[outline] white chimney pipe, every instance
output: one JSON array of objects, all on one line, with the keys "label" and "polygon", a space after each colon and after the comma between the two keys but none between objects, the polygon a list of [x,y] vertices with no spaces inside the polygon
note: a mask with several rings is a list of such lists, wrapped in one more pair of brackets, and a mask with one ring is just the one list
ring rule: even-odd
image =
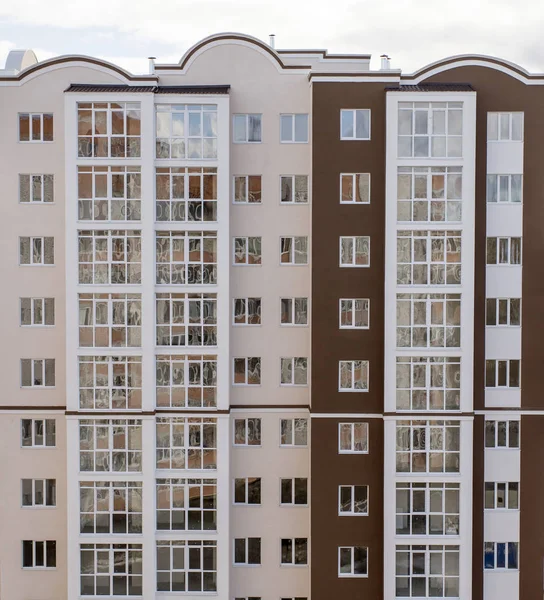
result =
[{"label": "white chimney pipe", "polygon": [[383,54],[385,55],[381,55],[381,70],[390,70],[390,59],[387,55]]},{"label": "white chimney pipe", "polygon": [[269,44],[272,49],[275,49],[275,34],[270,34],[269,37]]},{"label": "white chimney pipe", "polygon": [[155,72],[155,61],[156,57],[148,57],[149,63],[149,74],[154,74]]}]

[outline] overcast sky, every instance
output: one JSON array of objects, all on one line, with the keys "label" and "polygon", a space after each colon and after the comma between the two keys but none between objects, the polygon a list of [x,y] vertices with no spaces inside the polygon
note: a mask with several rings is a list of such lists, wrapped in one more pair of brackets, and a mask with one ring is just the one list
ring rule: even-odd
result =
[{"label": "overcast sky", "polygon": [[392,57],[392,68],[401,68],[406,74],[438,59],[455,54],[470,53],[493,55],[512,61],[533,72],[544,72],[544,44],[542,40],[542,27],[544,23],[544,0],[204,0],[0,0],[0,69],[4,66],[7,53],[13,48],[33,48],[40,60],[63,54],[86,54],[106,59],[136,73],[147,72],[147,57],[154,54],[160,62],[176,62],[191,45],[211,34],[228,31],[242,32],[267,41],[269,33],[276,33],[276,48],[325,48],[334,53],[372,53],[372,68],[379,68],[379,54],[386,53]]}]

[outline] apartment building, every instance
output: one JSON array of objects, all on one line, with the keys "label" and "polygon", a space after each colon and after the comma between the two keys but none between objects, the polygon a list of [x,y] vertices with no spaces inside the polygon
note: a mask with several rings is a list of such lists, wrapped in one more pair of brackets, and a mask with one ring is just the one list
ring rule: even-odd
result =
[{"label": "apartment building", "polygon": [[334,55],[322,50],[280,50],[247,35],[219,33],[196,44],[175,64],[150,64],[150,74],[134,75],[96,58],[70,55],[38,63],[32,50],[11,52],[0,76],[0,177],[3,193],[0,244],[5,285],[1,300],[3,393],[0,397],[0,470],[4,491],[0,504],[0,600],[71,600],[100,597],[260,600],[451,598],[466,600],[531,600],[543,594],[544,542],[540,536],[542,478],[538,470],[544,411],[538,398],[541,279],[538,260],[544,242],[540,196],[544,183],[538,161],[544,78],[501,60],[479,56],[450,57],[407,76],[382,57],[380,70],[370,69],[370,55]]}]

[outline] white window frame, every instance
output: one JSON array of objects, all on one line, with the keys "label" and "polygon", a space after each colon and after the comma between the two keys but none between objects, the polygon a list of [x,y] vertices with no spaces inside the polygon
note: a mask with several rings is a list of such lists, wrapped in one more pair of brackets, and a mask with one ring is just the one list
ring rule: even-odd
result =
[{"label": "white window frame", "polygon": [[[359,421],[357,422],[342,422],[338,423],[338,454],[369,454],[369,426],[368,422],[363,422]],[[342,429],[350,430],[350,447],[345,449],[342,448]],[[361,431],[362,435],[362,438],[358,443],[355,439],[356,425],[357,429]],[[361,444],[362,450],[356,449],[357,444]]]},{"label": "white window frame", "polygon": [[[263,117],[262,113],[237,113],[233,115],[232,130],[232,142],[235,144],[241,144],[246,143],[253,144],[262,143],[263,139]],[[250,117],[254,118],[258,117],[260,124],[260,139],[256,140],[249,140],[249,121]],[[245,139],[236,140],[236,127],[237,117],[238,119],[243,116],[245,119],[244,131],[245,135]]]},{"label": "white window frame", "polygon": [[[309,256],[310,252],[308,236],[280,236],[279,259],[279,263],[281,267],[288,266],[307,266],[309,263]],[[288,251],[283,250],[284,245],[288,240],[290,241]],[[301,257],[306,260],[303,262],[298,262],[296,257]],[[305,258],[304,255],[304,250],[300,250],[300,245],[305,246]],[[284,262],[282,256],[287,255],[288,260]],[[299,249],[297,250],[298,245]]]},{"label": "white window frame", "polygon": [[[159,539],[156,543],[156,556],[158,560],[159,548],[168,548],[169,569],[156,569],[156,573],[169,573],[169,590],[163,589],[159,590],[156,582],[155,587],[157,597],[166,597],[201,596],[217,596],[217,568],[218,564],[217,555],[217,543],[216,539],[194,540],[191,536],[190,540],[169,540]],[[191,574],[199,574],[200,590],[187,591],[188,581]],[[173,573],[184,573],[184,590],[173,589]],[[183,548],[183,568],[175,567],[174,548]],[[210,562],[214,569],[204,569],[204,554],[206,549],[211,549],[213,558]],[[205,576],[208,572],[216,576],[209,579],[208,587],[212,589],[204,589]],[[191,558],[191,554],[198,559],[199,568],[194,568]],[[138,598],[144,598],[141,594]],[[194,554],[190,550],[195,550]]]},{"label": "white window frame", "polygon": [[[370,268],[371,256],[370,254],[371,250],[370,246],[371,240],[370,236],[339,236],[339,266],[342,268]],[[368,259],[366,264],[357,264],[357,246],[358,242],[364,244],[366,239],[368,245]],[[344,241],[350,242],[352,258],[351,263],[343,262],[342,246]]]},{"label": "white window frame", "polygon": [[[53,143],[55,137],[54,116],[53,112],[38,113],[24,112],[19,112],[17,124],[18,132],[18,143]],[[29,140],[21,140],[21,117],[27,114],[29,122]],[[52,121],[52,140],[44,140],[44,116],[46,115],[50,116]],[[32,139],[32,121],[35,116],[40,116],[40,139]]]},{"label": "white window frame", "polygon": [[[33,267],[37,266],[44,267],[50,267],[55,266],[55,245],[53,236],[19,236],[19,250],[18,254],[19,258],[19,266],[26,267]],[[29,255],[30,263],[22,263],[21,244],[24,239],[29,239]],[[32,250],[34,244],[36,240],[41,240],[41,258],[40,262],[34,262],[33,260],[34,254]],[[45,246],[46,244],[52,244],[52,262],[45,263],[45,257],[46,251]]]},{"label": "white window frame", "polygon": [[[369,485],[338,485],[338,516],[369,516]],[[355,488],[362,488],[366,490],[366,499],[362,503],[364,510],[360,511],[355,511]],[[342,510],[342,490],[349,490],[350,496],[350,509],[345,511]]]},{"label": "white window frame", "polygon": [[[309,431],[307,418],[290,418],[286,419],[280,418],[279,422],[280,428],[280,447],[295,448],[308,448],[308,435]],[[302,431],[305,438],[305,443],[296,443],[297,437],[297,431]],[[288,436],[290,437],[290,441],[283,442],[283,438]],[[302,430],[297,430],[297,425],[302,425]]]},{"label": "white window frame", "polygon": [[[369,361],[365,360],[340,360],[338,364],[338,392],[357,393],[369,392]],[[344,364],[351,373],[351,387],[342,387],[342,374]],[[360,388],[356,387],[355,373],[358,368],[361,368],[362,380],[362,387]]]},{"label": "white window frame", "polygon": [[[57,569],[57,545],[56,540],[23,540],[21,543],[21,562],[23,570],[47,570],[49,571]],[[32,542],[32,549],[33,557],[31,566],[24,566],[24,542]],[[36,565],[36,553],[37,555],[36,546],[38,544],[43,544],[43,553],[44,565]],[[54,554],[54,558],[55,566],[47,566],[48,550],[51,546]]]},{"label": "white window frame", "polygon": [[[519,572],[519,542],[490,542],[484,541],[484,573],[487,571],[512,572]],[[511,544],[515,546],[516,552],[516,561],[517,565],[513,567],[509,567],[509,558],[508,549]],[[498,567],[497,562],[498,546],[499,544],[504,545],[505,566]],[[494,567],[487,567],[485,561],[485,556],[492,547]]]},{"label": "white window frame", "polygon": [[[498,327],[502,328],[509,327],[521,327],[522,319],[522,302],[521,298],[486,298],[486,327]],[[519,305],[519,324],[511,324],[512,316],[512,301],[518,301]],[[489,310],[489,302],[495,302],[495,324],[488,324]],[[501,303],[506,303],[506,323],[499,323]]]},{"label": "white window frame", "polygon": [[[521,389],[521,359],[486,359],[485,364],[485,390],[506,389]],[[518,364],[518,386],[511,386],[510,383],[513,364],[517,362]],[[500,376],[499,367],[504,363],[506,379],[506,385],[499,385]],[[494,385],[488,385],[487,376],[488,367],[494,371]]]},{"label": "white window frame", "polygon": [[[442,545],[438,539],[436,544],[429,545],[409,544],[411,540],[407,539],[405,544],[399,543],[395,546],[395,590],[400,580],[404,580],[404,589],[408,588],[409,594],[396,596],[398,598],[403,597],[420,599],[430,597],[430,580],[435,579],[440,583],[444,595],[439,597],[444,597],[448,580],[454,583],[453,590],[458,589],[454,597],[459,599],[460,574],[447,575],[446,560],[448,555],[456,556],[459,563],[460,545]],[[411,593],[413,579],[418,579],[425,589],[423,595]],[[418,562],[414,561],[414,555],[419,555],[423,560],[423,566]],[[399,573],[399,565],[408,572]],[[436,568],[437,573],[432,573],[431,564]],[[402,555],[409,560],[404,562]],[[436,563],[440,557],[440,566]],[[399,562],[399,555],[402,556]]]},{"label": "white window frame", "polygon": [[[245,297],[243,298],[233,298],[232,309],[233,309],[232,316],[232,325],[235,327],[242,327],[246,326],[251,327],[258,327],[262,325],[262,297]],[[238,303],[244,308],[244,312],[239,314],[243,316],[244,322],[237,322],[236,320],[237,314],[236,309]],[[255,314],[259,322],[255,323],[249,321],[250,314]],[[255,307],[255,313],[249,313],[249,307],[251,301]]]},{"label": "white window frame", "polygon": [[[20,447],[23,449],[40,448],[38,449],[56,448],[56,419],[21,419],[20,422],[21,431],[20,442]],[[23,426],[24,421],[30,421],[31,437],[31,445],[24,445]],[[39,445],[36,441],[37,428],[41,422],[43,443]],[[51,445],[47,444],[48,436],[52,436],[54,443]],[[47,432],[52,429],[52,431]]]},{"label": "white window frame", "polygon": [[[49,509],[56,508],[56,479],[31,479],[23,478],[21,481],[21,509],[42,508]],[[28,480],[31,484],[31,504],[24,504],[24,482]],[[36,502],[36,490],[37,482],[41,482],[42,488],[43,502],[41,503]],[[52,499],[50,497],[48,490],[48,482],[53,482]],[[48,503],[48,499],[52,501]]]},{"label": "white window frame", "polygon": [[[340,204],[355,205],[365,205],[371,203],[371,177],[370,173],[340,173]],[[357,184],[362,178],[366,179],[366,189],[368,194],[367,197],[360,200],[357,199],[359,195],[357,191],[361,188]],[[344,199],[343,186],[344,180],[351,180],[350,184],[351,186],[351,199],[348,200]]]},{"label": "white window frame", "polygon": [[[280,538],[280,567],[309,567],[309,551],[308,538]],[[305,542],[306,552],[306,562],[296,563],[296,547],[297,541],[300,542],[300,541]],[[282,549],[284,540],[286,542],[290,542],[291,548],[290,547],[291,558],[291,562],[283,562],[283,558]]]},{"label": "white window frame", "polygon": [[[232,386],[260,386],[262,383],[262,357],[234,357],[232,365]],[[236,381],[236,361],[240,361],[245,360],[244,375],[244,382],[240,383]],[[249,360],[258,361],[255,364],[255,373],[258,374],[258,382],[254,383],[250,382],[249,371]]]},{"label": "white window frame", "polygon": [[[20,361],[20,389],[54,389],[56,386],[56,359],[40,358],[22,358]],[[23,385],[23,361],[30,361],[31,377],[31,386]],[[52,385],[47,385],[46,375],[47,373],[47,363],[52,364],[53,368],[53,377],[54,381]],[[34,384],[36,371],[41,365],[41,371],[42,385]]]},{"label": "white window frame", "polygon": [[[280,327],[307,327],[309,320],[309,297],[280,297]],[[296,322],[297,310],[297,303],[306,303],[306,312],[302,311],[302,315],[306,314],[306,321],[301,323]],[[289,311],[290,322],[283,322],[281,317]],[[282,309],[285,301],[288,306],[288,311],[284,312]]]},{"label": "white window frame", "polygon": [[[522,205],[523,201],[523,174],[487,174],[486,185],[486,200],[488,204],[509,205]],[[519,200],[511,199],[516,196],[512,193],[519,188]]]},{"label": "white window frame", "polygon": [[[262,265],[262,236],[235,236],[233,239],[233,247],[232,266],[257,267]],[[244,257],[242,262],[237,262],[237,245],[243,244]],[[260,254],[254,254],[249,252],[249,247],[250,241],[253,246],[260,245]],[[250,255],[256,257],[256,262],[249,262]]]},{"label": "white window frame", "polygon": [[[309,368],[309,361],[308,357],[280,357],[280,387],[304,387],[308,386]],[[296,374],[297,368],[302,368],[302,372],[306,375],[304,383],[297,383],[296,378]],[[289,381],[283,381],[284,369],[286,365],[287,371],[291,376]]]},{"label": "white window frame", "polygon": [[[492,236],[486,238],[486,266],[498,266],[502,267],[511,266],[518,267],[523,265],[523,238],[520,236]],[[519,262],[512,262],[513,256],[513,250],[514,240],[519,240]],[[490,262],[491,258],[489,255],[489,244],[491,240],[495,240],[495,262]],[[501,262],[501,252],[506,252],[507,256],[507,262]],[[504,248],[501,250],[501,245]]]},{"label": "white window frame", "polygon": [[[514,111],[510,112],[487,112],[487,142],[524,142],[524,112],[520,111]],[[517,124],[519,128],[520,135],[519,139],[513,139],[512,135],[513,133],[514,117],[520,121]],[[505,119],[508,121],[508,133],[507,137],[502,137],[501,126],[501,120]]]},{"label": "white window frame", "polygon": [[[280,143],[295,144],[309,143],[310,128],[309,125],[309,113],[280,113],[280,136]],[[299,117],[304,117],[306,132],[306,139],[296,139],[296,123]],[[291,139],[283,139],[282,135],[283,133],[283,122],[289,120],[290,120],[291,135]]]},{"label": "white window frame", "polygon": [[[50,328],[55,326],[55,298],[35,297],[19,297],[20,313],[20,327],[28,328],[31,327],[43,327]],[[27,324],[23,323],[23,301],[30,301],[30,323]],[[36,322],[36,313],[41,311],[42,322]],[[47,321],[52,321],[51,323],[47,323]],[[48,314],[50,318],[46,318]]]},{"label": "white window frame", "polygon": [[[339,329],[353,329],[366,330],[370,328],[370,299],[366,298],[339,298]],[[366,325],[355,325],[355,317],[357,310],[357,303],[361,304],[361,310],[364,318],[365,310],[366,312]],[[345,315],[351,314],[351,324],[342,324],[342,316]]]},{"label": "white window frame", "polygon": [[[232,498],[232,506],[262,506],[263,486],[261,477],[242,477],[233,479]],[[249,502],[249,482],[250,478],[254,482],[259,482],[259,502]],[[244,502],[236,502],[236,483],[244,481]]]},{"label": "white window frame", "polygon": [[[262,204],[262,175],[234,175],[233,180],[232,203],[235,205],[258,205]],[[251,201],[250,198],[251,197],[250,190],[250,180],[254,178],[258,179],[260,186],[260,190],[258,199]],[[244,180],[245,200],[236,200],[237,196],[237,180]]]},{"label": "white window frame", "polygon": [[[155,508],[155,526],[158,534],[169,532],[173,532],[184,537],[187,532],[203,531],[212,533],[217,531],[217,479],[185,478],[164,478],[157,477],[155,484],[156,503]],[[190,506],[189,499],[195,496],[191,495],[196,488],[198,495],[199,505]],[[193,529],[190,524],[194,513],[200,524],[200,529]],[[181,522],[176,517],[182,515],[184,527],[176,527]],[[204,500],[207,496],[208,501],[206,506]],[[207,517],[211,515],[211,524]],[[214,525],[214,527],[205,526],[210,524]],[[178,501],[183,497],[183,502]],[[167,515],[168,521],[164,520]]]},{"label": "white window frame", "polygon": [[[340,109],[340,141],[367,141],[371,140],[371,109]],[[357,137],[357,121],[362,118],[368,118],[368,137]],[[353,136],[344,136],[342,124],[343,120],[343,116],[348,114],[351,113],[352,124],[353,132]]]},{"label": "white window frame", "polygon": [[[280,477],[279,482],[280,485],[279,490],[279,507],[309,507],[309,499],[310,489],[308,485],[308,477]],[[306,489],[306,502],[302,503],[296,502],[296,480],[305,481]],[[290,486],[291,502],[283,502],[283,486],[284,482],[290,482]]]},{"label": "white window frame", "polygon": [[[484,447],[487,449],[502,450],[515,450],[520,451],[521,443],[520,437],[521,433],[521,419],[506,419],[502,420],[492,419],[486,419],[484,426]],[[500,427],[500,423],[504,423],[504,430],[505,446],[499,445]],[[493,428],[494,445],[491,446],[487,445],[488,429],[491,434],[491,429],[488,427],[493,423],[492,430]],[[512,435],[511,430],[516,428],[517,425],[517,445],[510,445],[510,439]]]},{"label": "white window frame", "polygon": [[[262,538],[252,537],[247,537],[243,538],[233,538],[233,555],[232,553],[233,566],[254,567],[260,567],[262,564]],[[249,539],[254,540],[259,540],[259,563],[253,563],[255,562],[250,563],[248,562],[249,554]],[[245,562],[235,562],[236,550],[236,540],[244,540],[245,544]]]},{"label": "white window frame", "polygon": [[[236,447],[245,447],[249,448],[254,447],[262,447],[262,418],[234,418],[233,420],[232,435],[232,445]],[[244,443],[236,443],[236,423],[243,420],[244,424]],[[258,439],[258,443],[249,443],[249,421],[255,421],[252,425],[253,429],[259,433]]]},{"label": "white window frame", "polygon": [[[308,205],[310,196],[310,184],[308,175],[280,175],[280,190],[279,194],[280,198],[280,205]],[[306,196],[301,200],[297,200],[298,197],[296,192],[297,188],[297,180],[301,179],[305,179],[306,189]],[[288,200],[284,200],[283,189],[284,179],[288,184],[287,180],[290,180],[290,196]]]},{"label": "white window frame", "polygon": [[[490,482],[486,481],[484,484],[484,510],[491,511],[489,510],[506,511],[510,512],[512,511],[520,511],[520,482]],[[500,486],[504,486],[503,490],[505,502],[505,506],[497,506],[497,502]],[[514,490],[516,494],[517,505],[512,507],[510,505],[510,491],[511,486],[515,486]],[[488,487],[491,488],[493,507],[486,506],[487,502]]]},{"label": "white window frame", "polygon": [[[42,204],[52,205],[55,203],[54,184],[54,174],[33,174],[19,174],[19,187],[18,200],[20,205],[38,205]],[[23,184],[28,190],[28,200],[24,201],[22,198],[22,194]],[[34,192],[35,183],[39,185],[39,199],[35,199]],[[46,187],[47,187],[50,194],[46,194]]]},{"label": "white window frame", "polygon": [[[217,471],[217,419],[211,416],[201,417],[179,417],[175,416],[165,417],[156,417],[156,471],[161,472],[180,469],[191,471]],[[215,476],[212,472],[210,476]]]},{"label": "white window frame", "polygon": [[[113,592],[113,580],[116,574],[125,577],[125,595],[118,594],[118,597],[143,598],[143,594],[135,595],[128,595],[131,583],[137,590],[142,588],[143,574],[142,561],[143,551],[142,544],[126,543],[117,543],[114,550],[114,544],[106,543],[96,544],[92,538],[80,545],[79,555],[76,559],[80,565],[92,556],[92,571],[84,574],[93,578],[93,590],[96,591],[96,579],[100,577],[107,578],[110,593]],[[98,552],[104,553],[101,558],[107,557],[107,564],[99,564]],[[116,554],[122,554],[124,560],[115,563]],[[79,597],[99,597],[91,594],[86,594]],[[84,551],[85,561],[81,560]],[[133,567],[140,564],[140,569]],[[111,598],[113,594],[107,594]]]},{"label": "white window frame", "polygon": [[[368,547],[358,546],[348,547],[344,546],[342,547],[338,547],[338,578],[368,578]],[[354,574],[354,554],[355,548],[359,548],[366,551],[366,573],[358,574]],[[351,565],[351,569],[349,573],[341,573],[341,550],[350,550]]]}]

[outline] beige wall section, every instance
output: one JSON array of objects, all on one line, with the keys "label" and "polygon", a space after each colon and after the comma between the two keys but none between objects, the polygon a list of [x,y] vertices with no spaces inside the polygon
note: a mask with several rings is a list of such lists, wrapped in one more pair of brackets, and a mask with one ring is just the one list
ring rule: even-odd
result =
[{"label": "beige wall section", "polygon": [[[309,566],[280,566],[280,538],[309,538],[310,531],[309,516],[309,507],[292,507],[280,506],[280,478],[309,477],[309,448],[280,448],[280,418],[309,418],[307,411],[278,412],[254,411],[240,411],[232,412],[232,418],[261,418],[261,435],[262,445],[258,447],[231,447],[231,538],[261,537],[261,567],[233,566],[231,572],[231,598],[258,596],[265,600],[277,600],[282,597],[300,597],[309,598]],[[261,506],[237,506],[233,504],[233,492],[234,478],[261,477]]]},{"label": "beige wall section", "polygon": [[[0,411],[0,480],[2,484],[2,493],[0,497],[0,598],[7,600],[66,600],[66,517],[65,418],[63,413],[45,415],[31,412],[8,413]],[[56,418],[56,448],[39,449],[21,448],[21,418]],[[57,568],[53,570],[22,571],[22,540],[57,540]],[[21,508],[21,479],[32,479],[45,478],[56,479],[57,491],[57,508]]]}]

